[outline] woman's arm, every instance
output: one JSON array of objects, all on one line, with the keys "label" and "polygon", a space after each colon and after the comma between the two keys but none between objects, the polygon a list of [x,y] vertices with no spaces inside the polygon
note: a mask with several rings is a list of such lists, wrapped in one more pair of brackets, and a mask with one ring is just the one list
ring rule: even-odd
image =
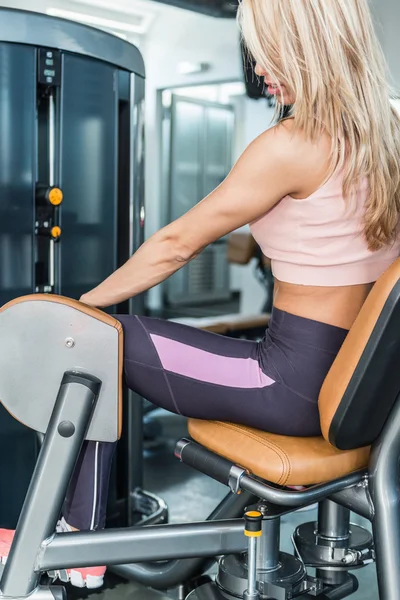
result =
[{"label": "woman's arm", "polygon": [[82,296],[81,301],[94,306],[105,307],[122,302],[162,282],[193,259],[209,244],[242,226],[251,222],[264,214],[286,195],[298,192],[302,169],[299,165],[299,142],[286,127],[278,125],[260,136],[247,148],[223,183],[207,197],[180,218],[163,228],[145,242],[131,258],[120,268],[93,290]]}]

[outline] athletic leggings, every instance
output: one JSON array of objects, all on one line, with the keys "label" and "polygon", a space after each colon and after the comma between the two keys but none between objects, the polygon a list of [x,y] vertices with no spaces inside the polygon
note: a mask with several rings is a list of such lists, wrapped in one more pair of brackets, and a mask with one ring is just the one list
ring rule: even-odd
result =
[{"label": "athletic leggings", "polygon": [[[168,321],[136,316],[117,316],[124,329],[124,365],[125,381],[128,387],[156,405],[177,414],[199,419],[228,421],[283,435],[304,437],[320,435],[318,397],[321,386],[347,334],[346,330],[293,315],[274,309],[265,337],[261,342],[232,339]],[[111,465],[116,443],[85,442],[69,487],[63,513],[67,522],[80,530],[104,528]]]}]

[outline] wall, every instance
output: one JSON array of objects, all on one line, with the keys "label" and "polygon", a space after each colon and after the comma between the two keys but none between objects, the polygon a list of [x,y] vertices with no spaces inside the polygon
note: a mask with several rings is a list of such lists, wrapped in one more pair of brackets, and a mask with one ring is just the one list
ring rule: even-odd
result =
[{"label": "wall", "polygon": [[[216,19],[167,6],[161,18],[158,18],[147,37],[143,52],[145,58],[147,79],[146,86],[146,234],[151,235],[161,226],[161,183],[159,179],[161,137],[159,128],[161,110],[159,90],[171,87],[241,79],[241,68],[239,44],[239,36],[235,20],[229,19]],[[192,62],[203,62],[211,64],[209,71],[200,75],[183,76],[177,71],[181,61]],[[149,307],[156,308],[160,307],[160,288],[154,288],[148,296]]]},{"label": "wall", "polygon": [[400,93],[400,0],[374,0],[372,4],[373,11],[376,21],[378,34],[388,63],[391,76],[394,87]]},{"label": "wall", "polygon": [[[252,261],[248,266],[231,265],[231,290],[241,290],[241,295],[240,312],[246,314],[253,314],[261,311],[265,300],[265,291],[262,285],[254,275],[255,261]],[[269,108],[266,101],[243,98],[240,112],[242,121],[241,124],[241,152],[259,135],[271,126],[273,115],[273,109]],[[249,232],[249,227],[244,227],[241,231]]]}]

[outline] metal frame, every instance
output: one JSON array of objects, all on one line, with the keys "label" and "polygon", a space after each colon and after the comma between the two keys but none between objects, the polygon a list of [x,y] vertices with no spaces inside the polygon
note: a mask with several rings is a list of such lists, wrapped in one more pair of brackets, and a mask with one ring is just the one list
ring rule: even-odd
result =
[{"label": "metal frame", "polygon": [[[110,530],[86,533],[80,532],[58,535],[54,533],[69,482],[94,411],[101,385],[100,380],[84,372],[66,373],[62,381],[54,408],[18,524],[16,533],[1,581],[1,596],[20,598],[28,596],[37,590],[41,572],[76,566],[89,566],[101,563],[115,564],[163,560],[213,557],[222,552],[235,553],[245,551],[247,544],[243,532],[243,520],[231,518],[242,514],[245,504],[254,499],[246,493],[243,498],[225,499],[207,522],[179,525],[172,525]],[[164,571],[168,575],[184,575],[185,571],[197,570],[204,561],[183,565],[178,562],[159,567],[161,579]]]},{"label": "metal frame", "polygon": [[[174,94],[172,88],[164,91],[171,91],[171,101],[168,107],[162,106],[161,128],[165,125],[162,135],[169,135],[169,140],[163,140],[162,153],[166,151],[168,156],[161,156],[163,176],[165,190],[164,194],[165,206],[163,218],[165,223],[171,222],[173,209],[173,196],[171,192],[173,183],[173,174],[174,152],[176,133],[173,125],[177,120],[177,104],[182,102],[204,108],[221,108],[233,114],[232,140],[234,138],[235,120],[235,110],[233,105],[220,103],[197,98]],[[182,306],[198,305],[204,302],[229,300],[229,293],[219,290],[196,292],[194,301],[193,291],[191,292],[186,283],[189,278],[189,271],[191,267],[187,266],[177,274],[171,280],[165,281],[162,285],[163,300],[172,310]],[[201,167],[197,176],[197,185],[202,191],[201,196],[206,196],[209,192],[204,192],[205,186],[205,174],[204,170],[207,123],[208,115],[204,112],[203,127],[199,132],[200,161]],[[222,238],[209,246],[208,252],[214,252],[226,243],[226,238]],[[175,292],[176,282],[185,280],[183,286],[185,290],[181,293]],[[232,166],[233,153],[231,150],[227,168],[227,173]],[[229,277],[229,270],[227,264],[226,276]],[[233,144],[227,144],[228,149]]]},{"label": "metal frame", "polygon": [[[53,534],[62,507],[69,483],[93,413],[101,387],[101,380],[87,374],[66,372],[62,381],[56,402],[23,507],[10,553],[1,580],[1,591],[3,595],[13,597],[26,596],[33,592],[38,585],[39,573],[36,567],[37,553],[43,542]],[[68,381],[71,375],[76,382],[79,378],[80,383]]]},{"label": "metal frame", "polygon": [[372,450],[369,472],[370,472],[370,490],[375,512],[372,522],[375,546],[378,583],[380,596],[380,600],[397,600],[400,588],[400,480],[399,476],[400,440],[400,402],[399,397],[389,418]]},{"label": "metal frame", "polygon": [[137,563],[151,561],[160,561],[183,558],[214,557],[220,554],[235,554],[246,551],[247,541],[243,534],[244,524],[242,519],[181,524],[156,525],[147,527],[120,529],[90,532],[79,532],[54,535],[51,540],[42,544],[35,563],[35,570],[40,572],[83,566],[95,566],[104,562],[106,556],[109,565],[117,565],[127,562]]},{"label": "metal frame", "polygon": [[[347,488],[363,484],[367,476],[367,471],[363,470],[352,473],[334,481],[310,487],[303,491],[290,491],[262,482],[248,474],[246,470],[190,440],[184,438],[178,442],[175,452],[176,457],[186,464],[193,467],[211,477],[230,487],[235,494],[240,490],[246,491],[272,504],[290,508],[296,508],[320,501]],[[360,505],[365,512],[365,499],[358,496],[353,499],[354,506]],[[213,472],[209,472],[211,462],[213,466]]]},{"label": "metal frame", "polygon": [[138,49],[134,46],[118,37],[101,30],[68,20],[50,16],[36,12],[1,7],[0,30],[0,39],[4,42],[9,42],[63,50],[76,54],[80,54],[104,61],[131,72],[144,78],[145,74],[144,61]]},{"label": "metal frame", "polygon": [[[232,476],[238,480],[233,483],[237,492],[244,490],[242,495],[230,494],[205,522],[173,525],[158,525],[93,532],[54,534],[57,519],[61,510],[67,487],[93,414],[102,382],[85,372],[66,372],[61,383],[50,422],[20,518],[11,551],[2,576],[0,597],[23,598],[34,593],[37,598],[63,598],[59,588],[38,588],[40,572],[76,567],[94,566],[100,564],[120,565],[113,569],[118,573],[160,588],[175,585],[205,571],[211,558],[224,554],[239,554],[246,551],[247,541],[243,533],[243,510],[258,498],[264,499],[258,505],[264,508],[265,527],[273,527],[275,534],[265,541],[262,560],[267,564],[279,538],[279,515],[315,501],[320,501],[318,535],[326,539],[342,540],[349,532],[349,508],[372,521],[375,538],[380,600],[396,600],[400,583],[400,493],[399,470],[400,442],[400,402],[395,408],[372,452],[369,476],[362,472],[300,492],[293,492],[275,488],[251,477],[234,464],[234,470],[226,459],[214,456],[212,476],[221,480],[223,474],[227,478],[226,485],[232,484]],[[344,589],[339,598],[355,590],[354,582],[344,575],[329,578],[329,585]],[[178,447],[182,460],[187,449],[192,446],[190,457],[198,451],[202,459],[213,453],[185,439]],[[138,563],[125,566],[120,563]]]}]

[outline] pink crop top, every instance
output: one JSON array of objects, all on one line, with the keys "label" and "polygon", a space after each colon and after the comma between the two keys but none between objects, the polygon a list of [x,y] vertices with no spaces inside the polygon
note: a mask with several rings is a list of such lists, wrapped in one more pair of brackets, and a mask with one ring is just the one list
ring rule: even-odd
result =
[{"label": "pink crop top", "polygon": [[295,284],[315,286],[343,286],[375,282],[400,254],[400,238],[393,244],[375,252],[369,251],[364,234],[363,212],[367,196],[367,181],[361,186],[351,205],[344,200],[342,191],[343,179],[342,174],[336,174],[319,189],[305,200],[297,200],[287,195],[267,213],[252,223],[250,227],[253,236],[261,248],[265,256],[271,259],[273,275],[280,281]]}]

